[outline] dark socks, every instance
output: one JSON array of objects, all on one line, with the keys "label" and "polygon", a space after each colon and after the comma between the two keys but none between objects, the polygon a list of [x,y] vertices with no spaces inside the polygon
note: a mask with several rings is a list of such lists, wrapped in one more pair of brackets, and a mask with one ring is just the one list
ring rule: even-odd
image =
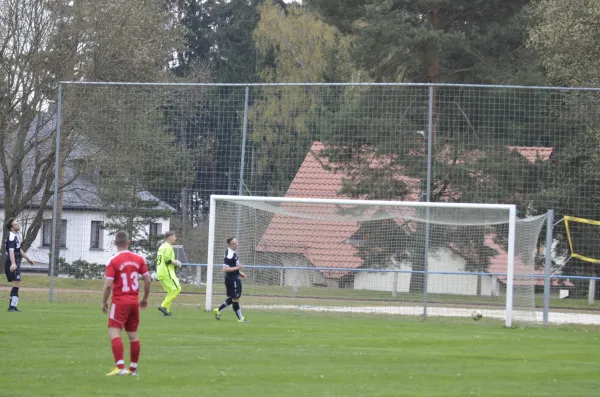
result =
[{"label": "dark socks", "polygon": [[9,308],[13,307],[16,308],[18,304],[18,294],[19,288],[17,287],[12,287],[10,294],[9,307]]},{"label": "dark socks", "polygon": [[218,310],[221,311],[227,307],[228,306],[232,304],[232,298],[230,297],[228,297],[223,304],[222,303]]}]

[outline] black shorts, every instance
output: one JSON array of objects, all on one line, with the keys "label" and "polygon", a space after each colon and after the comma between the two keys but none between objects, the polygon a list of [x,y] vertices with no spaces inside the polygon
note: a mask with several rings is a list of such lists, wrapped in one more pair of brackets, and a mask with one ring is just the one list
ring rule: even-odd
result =
[{"label": "black shorts", "polygon": [[20,269],[20,264],[17,264],[17,267],[14,272],[11,272],[10,269],[11,265],[10,261],[6,262],[5,260],[5,272],[8,282],[19,281],[21,280]]},{"label": "black shorts", "polygon": [[238,278],[233,278],[231,279],[227,279],[225,280],[226,292],[227,297],[234,298],[232,299],[237,299],[241,297],[242,291],[242,283],[240,279]]}]

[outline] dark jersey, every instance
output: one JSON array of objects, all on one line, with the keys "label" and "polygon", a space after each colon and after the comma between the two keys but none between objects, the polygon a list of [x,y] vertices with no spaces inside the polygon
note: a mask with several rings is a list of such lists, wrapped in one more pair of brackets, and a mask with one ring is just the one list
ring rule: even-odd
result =
[{"label": "dark jersey", "polygon": [[10,256],[9,253],[13,249],[16,263],[17,267],[21,264],[22,258],[19,238],[17,234],[10,231],[9,232],[5,240],[5,246],[6,250],[5,259],[5,264],[11,264]]},{"label": "dark jersey", "polygon": [[[235,267],[239,265],[239,260],[236,252],[232,250],[228,247],[227,250],[224,256],[224,264],[227,266],[231,267]],[[236,270],[236,271],[224,273],[226,274],[226,279],[238,279],[239,277],[239,270]]]}]

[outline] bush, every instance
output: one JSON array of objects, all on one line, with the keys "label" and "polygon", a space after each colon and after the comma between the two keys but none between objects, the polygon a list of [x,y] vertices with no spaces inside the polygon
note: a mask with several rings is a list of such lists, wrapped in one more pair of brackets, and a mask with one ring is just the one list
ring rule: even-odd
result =
[{"label": "bush", "polygon": [[106,266],[101,264],[94,263],[90,263],[84,260],[78,260],[70,264],[62,264],[61,270],[69,275],[69,277],[72,277],[76,279],[103,279],[105,275],[105,270]]},{"label": "bush", "polygon": [[[56,260],[53,273],[57,278],[62,268],[63,269],[68,265],[63,257],[59,257],[57,262]],[[51,254],[49,254],[49,263],[47,273],[49,277],[51,274],[51,268],[50,264],[51,258]]]}]

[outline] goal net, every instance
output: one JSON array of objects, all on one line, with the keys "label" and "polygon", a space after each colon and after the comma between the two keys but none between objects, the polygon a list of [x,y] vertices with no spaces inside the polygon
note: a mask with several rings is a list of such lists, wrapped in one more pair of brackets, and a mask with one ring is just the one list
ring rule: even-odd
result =
[{"label": "goal net", "polygon": [[395,314],[426,317],[469,318],[475,309],[481,310],[486,320],[500,319],[509,327],[513,321],[535,321],[535,292],[536,278],[535,259],[536,245],[546,215],[518,220],[515,205],[446,203],[224,196],[212,196],[210,210],[206,305],[206,310],[210,310],[225,298],[224,276],[221,270],[228,237],[236,237],[239,243],[237,252],[247,277],[243,281],[243,307],[265,310],[301,310],[326,312]]}]

